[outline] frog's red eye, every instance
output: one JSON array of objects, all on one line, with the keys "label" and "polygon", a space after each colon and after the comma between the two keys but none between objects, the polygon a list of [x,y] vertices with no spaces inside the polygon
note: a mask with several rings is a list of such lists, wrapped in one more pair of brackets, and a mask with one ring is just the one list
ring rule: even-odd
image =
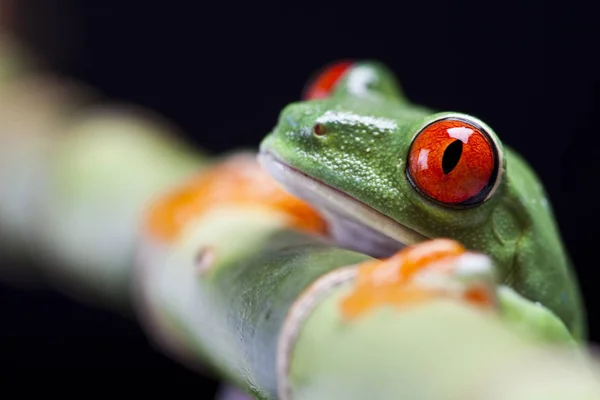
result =
[{"label": "frog's red eye", "polygon": [[335,87],[341,78],[349,69],[354,63],[351,61],[343,60],[331,64],[327,66],[322,70],[317,73],[315,77],[311,79],[304,91],[303,98],[305,100],[319,99],[328,97]]},{"label": "frog's red eye", "polygon": [[484,129],[474,123],[458,118],[450,118],[438,119],[421,130],[413,141],[409,154],[407,173],[409,180],[418,191],[433,200],[443,205],[454,206],[473,206],[485,201],[494,187],[499,172],[499,151],[496,145]]}]

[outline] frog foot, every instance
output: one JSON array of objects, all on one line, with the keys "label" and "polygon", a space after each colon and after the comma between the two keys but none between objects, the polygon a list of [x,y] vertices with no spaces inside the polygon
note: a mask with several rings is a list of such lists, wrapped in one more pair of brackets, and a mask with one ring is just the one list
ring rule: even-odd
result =
[{"label": "frog foot", "polygon": [[385,260],[372,260],[359,264],[354,288],[340,303],[341,311],[345,318],[354,318],[378,306],[387,305],[402,308],[441,298],[451,298],[468,303],[486,310],[497,310],[497,303],[496,285],[493,266],[490,258],[483,254],[468,251],[459,243],[451,239],[439,238],[406,247]]}]

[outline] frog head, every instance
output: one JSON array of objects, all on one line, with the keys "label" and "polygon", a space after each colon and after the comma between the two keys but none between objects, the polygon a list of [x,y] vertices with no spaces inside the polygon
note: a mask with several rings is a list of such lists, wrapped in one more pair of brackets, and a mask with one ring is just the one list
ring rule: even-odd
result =
[{"label": "frog head", "polygon": [[259,157],[262,164],[283,187],[296,196],[306,200],[321,211],[329,223],[332,236],[340,245],[378,257],[385,257],[406,245],[441,236],[462,240],[488,228],[490,217],[505,188],[503,147],[493,130],[480,119],[467,114],[452,112],[435,112],[407,101],[399,84],[392,73],[382,64],[375,62],[347,62],[343,61],[329,66],[313,78],[305,90],[303,100],[289,105],[281,112],[276,126],[261,144]]}]

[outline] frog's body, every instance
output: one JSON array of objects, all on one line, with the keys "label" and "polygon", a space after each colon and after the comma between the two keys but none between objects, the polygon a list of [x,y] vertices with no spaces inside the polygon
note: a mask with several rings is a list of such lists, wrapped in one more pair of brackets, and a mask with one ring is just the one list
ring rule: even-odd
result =
[{"label": "frog's body", "polygon": [[[433,238],[446,237],[455,239],[470,249],[483,252],[491,256],[497,265],[501,281],[532,301],[541,303],[556,313],[579,340],[585,337],[585,318],[577,282],[559,234],[550,205],[539,179],[523,159],[500,142],[490,127],[474,117],[456,113],[440,113],[409,103],[393,76],[384,66],[373,62],[353,63],[337,80],[327,95],[291,104],[282,111],[277,125],[261,145],[261,161],[274,178],[293,194],[308,201],[321,210],[330,223],[332,236],[339,244],[379,257],[385,257],[406,245]],[[490,181],[486,186],[486,196],[468,204],[444,204],[423,194],[407,172],[410,161],[409,153],[416,136],[428,125],[448,117],[466,120],[483,131],[497,154]]]}]

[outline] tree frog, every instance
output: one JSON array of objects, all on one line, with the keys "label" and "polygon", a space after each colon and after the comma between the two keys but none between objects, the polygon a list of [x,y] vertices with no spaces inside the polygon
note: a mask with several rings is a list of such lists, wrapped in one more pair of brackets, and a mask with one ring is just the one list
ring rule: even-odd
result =
[{"label": "tree frog", "polygon": [[332,63],[316,74],[305,88],[302,100],[288,105],[280,114],[277,124],[261,143],[258,157],[263,166],[286,190],[317,208],[328,222],[329,236],[341,246],[380,258],[388,257],[406,246],[437,238],[455,239],[469,249],[487,254],[493,259],[501,282],[532,302],[544,305],[560,318],[577,340],[586,338],[585,313],[576,277],[561,239],[549,200],[537,175],[523,158],[503,144],[492,128],[479,118],[461,112],[439,112],[413,103],[408,99],[395,75],[382,63],[368,60],[358,61],[349,60]]}]

